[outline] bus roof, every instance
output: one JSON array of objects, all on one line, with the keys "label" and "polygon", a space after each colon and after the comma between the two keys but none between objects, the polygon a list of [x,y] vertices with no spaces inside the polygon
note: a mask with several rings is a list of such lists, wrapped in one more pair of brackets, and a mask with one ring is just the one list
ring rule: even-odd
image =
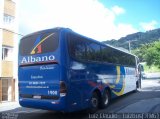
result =
[{"label": "bus roof", "polygon": [[135,57],[138,57],[136,55],[132,54],[121,49],[115,47],[108,44],[103,43],[99,41],[95,40],[94,39],[83,35],[76,32],[69,28],[61,27],[57,27],[53,28],[42,30],[35,32],[29,34],[23,37],[22,38],[22,39],[30,36],[34,34],[37,34],[45,32],[54,30],[55,31],[60,31],[64,30],[62,31],[73,33],[81,36],[89,40],[102,45],[105,46],[112,48],[116,50],[118,50],[127,54],[131,55]]}]

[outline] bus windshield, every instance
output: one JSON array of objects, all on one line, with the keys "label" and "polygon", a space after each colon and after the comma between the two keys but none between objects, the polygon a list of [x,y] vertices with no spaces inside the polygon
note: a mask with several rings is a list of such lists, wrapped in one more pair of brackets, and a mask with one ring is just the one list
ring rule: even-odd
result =
[{"label": "bus windshield", "polygon": [[25,37],[21,40],[20,45],[19,52],[20,50],[20,55],[23,56],[30,55],[39,54],[53,52],[57,49],[59,41],[58,38],[58,32],[53,32],[49,31],[51,32],[46,32],[40,33],[42,32],[35,33],[31,35]]}]

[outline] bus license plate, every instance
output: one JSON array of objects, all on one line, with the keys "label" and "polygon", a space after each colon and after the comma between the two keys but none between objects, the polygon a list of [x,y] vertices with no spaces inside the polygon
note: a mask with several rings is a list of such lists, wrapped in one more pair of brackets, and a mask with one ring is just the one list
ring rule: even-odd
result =
[{"label": "bus license plate", "polygon": [[41,99],[41,96],[33,96],[33,98],[37,99]]}]

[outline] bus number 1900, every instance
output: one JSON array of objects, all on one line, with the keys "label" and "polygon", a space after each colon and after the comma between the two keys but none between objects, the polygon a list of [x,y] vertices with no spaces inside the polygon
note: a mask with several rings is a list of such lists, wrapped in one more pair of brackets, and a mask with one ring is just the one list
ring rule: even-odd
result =
[{"label": "bus number 1900", "polygon": [[48,95],[57,95],[57,91],[52,90],[48,90]]}]

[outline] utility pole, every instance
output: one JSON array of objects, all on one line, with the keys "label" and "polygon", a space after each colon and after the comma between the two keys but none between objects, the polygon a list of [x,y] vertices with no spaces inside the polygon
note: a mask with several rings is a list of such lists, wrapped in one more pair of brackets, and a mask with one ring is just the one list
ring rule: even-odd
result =
[{"label": "utility pole", "polygon": [[128,42],[129,50],[130,54],[131,52],[131,42],[138,41],[136,40],[131,40],[133,41],[130,40],[126,42]]},{"label": "utility pole", "polygon": [[131,54],[131,41],[130,40],[128,41],[129,45],[128,43],[129,47],[129,51]]}]

